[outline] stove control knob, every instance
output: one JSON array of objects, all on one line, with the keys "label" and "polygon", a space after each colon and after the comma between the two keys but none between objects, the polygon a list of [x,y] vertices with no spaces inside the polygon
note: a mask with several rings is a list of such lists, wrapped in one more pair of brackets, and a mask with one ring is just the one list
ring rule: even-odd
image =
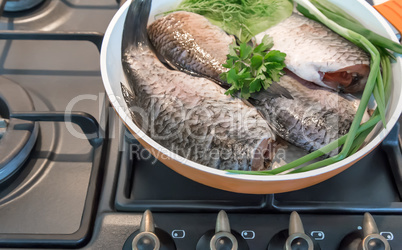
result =
[{"label": "stove control knob", "polygon": [[291,214],[289,224],[289,230],[284,230],[278,233],[271,239],[267,248],[269,250],[319,250],[321,249],[317,242],[316,242],[309,236],[305,233],[304,229],[303,224],[299,215],[295,210]]},{"label": "stove control knob", "polygon": [[248,244],[242,237],[239,233],[230,229],[230,225],[228,217],[225,211],[221,210],[218,215],[217,218],[215,230],[210,230],[205,233],[200,239],[197,244],[196,250],[249,250]]},{"label": "stove control knob", "polygon": [[362,226],[362,230],[357,230],[347,235],[342,241],[340,245],[340,250],[391,250],[390,246],[387,240],[380,234],[374,219],[370,213],[365,213]]},{"label": "stove control knob", "polygon": [[318,246],[318,248],[314,246],[314,243],[312,239],[306,234],[305,234],[303,225],[301,219],[299,215],[295,210],[291,214],[290,218],[289,227],[289,235],[285,243],[284,250],[316,250],[320,248]]},{"label": "stove control knob", "polygon": [[158,228],[155,228],[152,213],[148,210],[146,210],[143,215],[141,220],[140,229],[133,233],[126,241],[123,247],[123,250],[175,250],[176,248],[173,240],[168,233]]}]

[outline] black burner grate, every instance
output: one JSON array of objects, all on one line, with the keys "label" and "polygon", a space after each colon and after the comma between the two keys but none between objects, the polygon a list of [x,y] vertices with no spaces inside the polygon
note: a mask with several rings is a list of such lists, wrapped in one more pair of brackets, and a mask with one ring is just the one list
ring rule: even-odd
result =
[{"label": "black burner grate", "polygon": [[[36,121],[61,122],[70,121],[79,125],[91,143],[92,148],[90,152],[82,155],[85,159],[75,159],[78,163],[74,165],[74,156],[64,155],[56,150],[52,150],[51,154],[45,157],[44,164],[40,166],[45,165],[49,168],[51,168],[52,163],[58,161],[62,163],[66,162],[70,162],[72,168],[82,165],[86,165],[88,161],[91,165],[91,169],[88,183],[79,184],[87,187],[86,192],[86,196],[83,207],[82,214],[77,214],[81,217],[81,222],[77,231],[72,233],[54,233],[42,234],[32,233],[21,228],[21,232],[5,233],[0,233],[0,247],[15,247],[76,247],[81,246],[86,243],[90,236],[97,206],[97,198],[100,190],[100,186],[102,179],[102,166],[105,157],[106,141],[102,138],[102,134],[97,121],[92,115],[84,112],[73,111],[67,114],[62,111],[36,111],[32,108],[7,108],[8,111],[2,111],[6,117],[11,117],[10,120],[17,121],[28,124],[40,124]],[[99,51],[104,34],[97,32],[42,31],[7,30],[9,31],[0,31],[0,40],[36,40],[59,41],[89,41],[95,44]],[[38,199],[43,197],[41,196],[59,198],[54,196],[61,192],[59,186],[55,186],[45,190]],[[13,195],[8,194],[1,199],[2,205],[6,203],[11,203],[8,197],[18,197],[18,191],[13,190]],[[2,150],[1,145],[8,134],[8,131],[0,142],[0,168],[2,160],[8,157],[2,157]],[[22,175],[23,180],[20,186],[24,189],[20,191],[26,193],[28,189],[24,186],[25,180],[32,181]],[[38,144],[42,143],[43,134],[51,133],[51,131],[40,130],[41,135]],[[26,162],[41,161],[41,155],[36,155],[32,160]],[[0,98],[4,92],[0,80]],[[26,129],[34,134],[38,133],[37,129]],[[44,221],[43,223],[49,223],[50,227],[53,226],[52,221]],[[23,98],[14,97],[14,101],[19,101]],[[72,211],[80,211],[79,208],[71,208]],[[33,178],[32,185],[38,185]],[[48,152],[34,152],[31,154],[46,153]],[[69,206],[74,206],[74,201],[70,202]],[[31,206],[30,211],[35,210]],[[7,104],[2,106],[11,106]],[[42,175],[39,172],[37,176]],[[101,128],[105,128],[104,124]],[[41,210],[38,214],[42,214]],[[35,221],[34,217],[31,221]],[[11,220],[5,223],[10,223]]]}]

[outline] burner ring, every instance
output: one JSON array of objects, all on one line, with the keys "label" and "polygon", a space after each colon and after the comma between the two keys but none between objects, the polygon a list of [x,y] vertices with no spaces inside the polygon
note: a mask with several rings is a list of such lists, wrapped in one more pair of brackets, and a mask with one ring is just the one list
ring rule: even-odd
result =
[{"label": "burner ring", "polygon": [[23,164],[28,157],[36,141],[38,133],[39,127],[37,123],[13,118],[10,118],[10,113],[15,112],[34,111],[33,103],[28,93],[18,84],[0,76],[0,117],[8,119],[6,131],[5,132],[0,140],[0,183],[2,183],[14,174]]},{"label": "burner ring", "polygon": [[4,11],[11,12],[16,12],[28,10],[38,5],[43,2],[45,1],[43,0],[10,0],[6,2],[4,9]]}]

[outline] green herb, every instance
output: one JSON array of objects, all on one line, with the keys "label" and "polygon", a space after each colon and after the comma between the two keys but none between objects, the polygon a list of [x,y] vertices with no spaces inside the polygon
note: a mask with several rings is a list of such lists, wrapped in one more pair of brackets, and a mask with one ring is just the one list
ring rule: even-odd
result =
[{"label": "green herb", "polygon": [[[390,94],[390,80],[392,75],[390,58],[393,58],[386,49],[393,50],[395,46],[386,41],[381,44],[377,44],[380,48],[377,47],[366,38],[367,31],[359,35],[358,30],[354,31],[344,27],[327,17],[322,13],[308,0],[294,0],[299,4],[298,8],[304,15],[322,23],[340,35],[369,52],[371,56],[370,73],[357,111],[349,132],[343,136],[320,149],[287,164],[272,170],[252,172],[248,171],[228,171],[233,173],[257,175],[272,175],[281,173],[295,168],[303,164],[307,163],[336,149],[343,145],[341,152],[337,155],[294,170],[290,173],[298,173],[312,170],[335,163],[356,152],[363,144],[365,139],[378,122],[382,121],[385,127],[385,107],[388,102]],[[361,124],[362,117],[368,104],[369,98],[373,94],[377,102],[377,107],[372,117],[366,123]],[[340,10],[338,7],[331,10],[347,20],[351,18],[345,14],[339,14]],[[310,0],[317,3],[317,0]],[[382,72],[379,69],[381,64]]]},{"label": "green herb", "polygon": [[241,42],[247,42],[254,36],[271,27],[290,16],[293,10],[293,5],[291,0],[183,0],[180,4],[177,9],[165,13],[169,13],[175,11],[187,11],[196,13],[204,16],[212,23],[220,27],[228,33],[237,36]]},{"label": "green herb", "polygon": [[254,48],[246,43],[241,43],[240,46],[233,44],[230,45],[229,52],[226,63],[222,65],[230,70],[220,75],[220,78],[230,84],[231,86],[224,94],[235,96],[239,91],[242,98],[248,99],[251,93],[257,92],[261,90],[269,88],[273,81],[279,81],[279,79],[284,73],[283,68],[286,66],[284,62],[286,54],[276,50],[268,51],[273,45],[272,39],[268,36],[264,36],[261,43]]}]

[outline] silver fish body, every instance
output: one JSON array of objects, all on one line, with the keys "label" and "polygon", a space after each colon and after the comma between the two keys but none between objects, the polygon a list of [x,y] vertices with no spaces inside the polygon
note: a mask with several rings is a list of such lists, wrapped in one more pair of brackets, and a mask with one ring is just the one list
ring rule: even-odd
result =
[{"label": "silver fish body", "polygon": [[175,12],[156,20],[148,26],[148,33],[150,40],[156,49],[169,65],[184,72],[213,79],[218,82],[222,82],[218,75],[229,70],[221,65],[226,62],[226,55],[229,54],[229,46],[234,40],[218,27],[212,24],[204,17],[195,13],[181,11]]},{"label": "silver fish body", "polygon": [[287,54],[285,61],[288,69],[305,80],[313,82],[321,86],[352,93],[360,91],[364,88],[369,72],[369,56],[364,51],[321,24],[294,12],[289,18],[261,33],[256,36],[257,42],[261,42],[264,35],[268,35],[273,38],[274,44],[273,49],[279,50]]},{"label": "silver fish body", "polygon": [[[168,64],[174,68],[192,75],[205,77],[214,81],[221,86],[228,89],[230,85],[219,77],[223,72],[227,72],[229,69],[222,66],[226,61],[229,50],[229,45],[234,42],[233,38],[225,33],[223,30],[209,22],[210,21],[203,16],[195,13],[181,11],[170,14],[155,21],[148,26],[148,32],[150,40],[161,58]],[[274,82],[268,90],[263,93],[268,95],[278,95],[292,98],[287,91]]]},{"label": "silver fish body", "polygon": [[[327,89],[291,76],[287,75],[280,78],[279,84],[290,92],[293,98],[291,99],[279,96],[272,96],[262,95],[263,98],[252,99],[251,102],[261,113],[268,121],[276,134],[289,142],[310,152],[318,149],[334,141],[348,132],[355,115],[359,101],[348,94],[339,94],[333,90]],[[363,120],[369,119],[367,113]],[[261,93],[257,93],[253,95],[261,95]]]},{"label": "silver fish body", "polygon": [[[224,95],[225,90],[210,80],[189,75],[179,71],[170,70],[161,63],[150,48],[145,34],[150,5],[150,1],[144,1],[134,1],[128,11],[123,33],[122,52],[122,62],[124,71],[129,84],[128,88],[123,86],[122,90],[127,104],[132,107],[131,112],[134,122],[153,139],[168,149],[188,159],[210,167],[222,169],[251,170],[266,169],[266,152],[270,144],[274,141],[275,137],[268,125],[255,108],[247,106],[240,100]],[[132,34],[140,31],[142,34]]]},{"label": "silver fish body", "polygon": [[[261,113],[276,133],[287,141],[308,151],[316,150],[347,133],[354,117],[358,103],[357,99],[352,101],[344,95],[340,95],[336,92],[307,82],[302,83],[289,76],[283,76],[279,82],[272,84],[268,90],[253,94],[249,100]],[[226,56],[229,52],[228,48],[231,41],[230,37],[217,27],[213,25],[204,17],[197,14],[186,12],[176,12],[157,20],[148,26],[148,31],[151,42],[166,61],[175,68],[191,74],[205,76],[215,79],[220,85],[225,86],[217,77],[227,69],[218,66],[225,62]]]}]

